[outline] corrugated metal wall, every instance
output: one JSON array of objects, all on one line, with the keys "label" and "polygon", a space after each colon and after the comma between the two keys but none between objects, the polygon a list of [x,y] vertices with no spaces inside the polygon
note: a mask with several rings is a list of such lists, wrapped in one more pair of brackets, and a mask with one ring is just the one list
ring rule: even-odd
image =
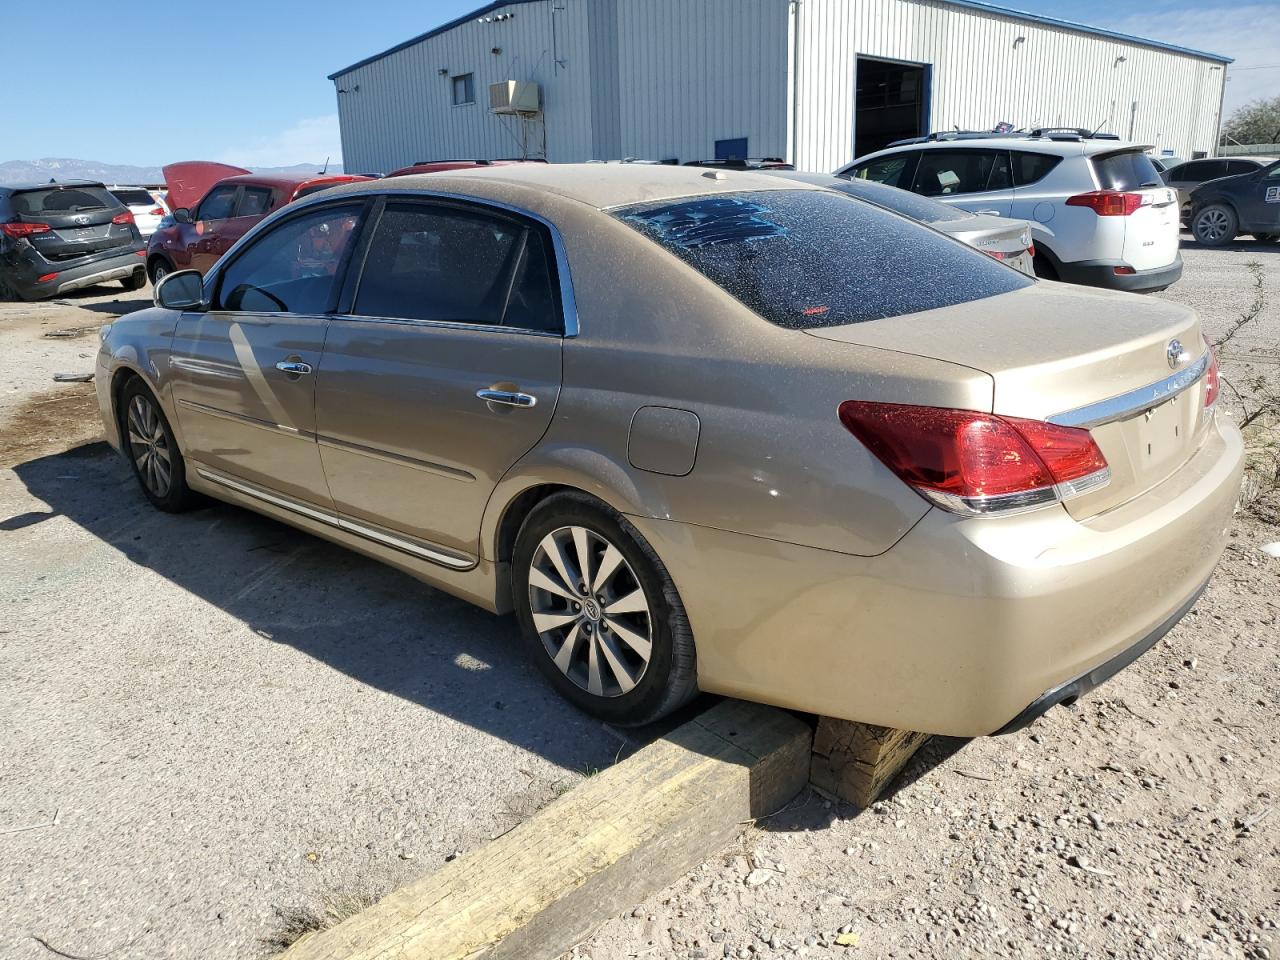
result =
[{"label": "corrugated metal wall", "polygon": [[[545,126],[545,156],[552,161],[577,160],[591,156],[591,84],[586,7],[583,0],[542,0],[510,6],[499,12],[514,15],[509,20],[486,23],[472,20],[338,76],[336,84],[345,169],[355,172],[382,172],[423,159],[512,157],[522,155],[521,135],[526,133],[530,155],[541,156]],[[530,123],[524,132],[519,118],[492,116],[488,104],[488,84],[511,79],[541,83],[545,122]],[[475,104],[453,106],[451,76],[474,73]]]},{"label": "corrugated metal wall", "polygon": [[[486,23],[471,20],[336,77],[346,170],[383,171],[423,158],[520,156],[521,123],[488,113],[487,85],[504,79],[535,80],[542,85],[545,120],[526,130],[528,153],[541,154],[554,161],[637,157],[693,159],[713,156],[715,140],[747,137],[750,155],[791,155],[802,169],[833,169],[853,158],[857,58],[863,56],[932,65],[930,128],[989,128],[996,123],[1097,126],[1133,138],[1188,158],[1194,150],[1213,153],[1224,69],[1202,58],[932,0],[666,0],[534,0],[501,8],[512,20]],[[451,105],[451,76],[473,71],[477,103],[461,107]]]},{"label": "corrugated metal wall", "polygon": [[1205,59],[930,0],[801,0],[799,21],[796,159],[804,169],[833,169],[853,159],[856,65],[859,56],[932,64],[931,129],[989,129],[1000,120],[1022,125],[1092,126],[1129,138],[1131,117],[1133,138],[1188,158],[1194,150],[1213,152],[1224,71]]}]

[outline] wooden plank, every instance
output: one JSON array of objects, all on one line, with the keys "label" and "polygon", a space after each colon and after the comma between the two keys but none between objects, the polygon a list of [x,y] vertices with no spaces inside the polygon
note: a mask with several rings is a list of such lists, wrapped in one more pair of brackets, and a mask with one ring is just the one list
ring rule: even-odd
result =
[{"label": "wooden plank", "polygon": [[930,738],[928,734],[825,717],[820,717],[815,735],[810,779],[815,787],[861,807],[869,806],[922,745]]},{"label": "wooden plank", "polygon": [[808,778],[812,739],[808,725],[779,709],[726,700],[615,766],[589,779],[505,835],[394,892],[375,905],[332,928],[303,938],[282,955],[292,960],[553,960],[588,936],[598,925],[666,886],[734,840],[744,821],[776,811],[803,788]]}]

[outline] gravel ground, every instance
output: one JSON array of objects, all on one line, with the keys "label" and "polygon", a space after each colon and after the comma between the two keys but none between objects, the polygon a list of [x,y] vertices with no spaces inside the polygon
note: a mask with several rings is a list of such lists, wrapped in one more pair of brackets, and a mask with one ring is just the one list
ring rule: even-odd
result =
[{"label": "gravel ground", "polygon": [[[89,370],[94,337],[44,338],[49,330],[81,331],[146,302],[147,291],[116,302],[98,290],[63,305],[0,305],[0,468],[0,534],[0,848],[0,956],[235,957],[266,956],[270,940],[311,910],[349,907],[499,833],[618,753],[619,740],[554,699],[513,649],[514,627],[378,565],[248,512],[220,506],[175,518],[147,507],[121,461],[97,443],[58,453],[98,433],[86,386],[51,384],[52,372]],[[578,958],[861,956],[888,957],[1280,957],[1280,892],[1275,645],[1280,565],[1257,548],[1280,537],[1280,500],[1273,486],[1278,418],[1265,412],[1249,428],[1255,468],[1224,564],[1198,608],[1162,644],[1101,690],[1010,738],[930,742],[880,804],[865,812],[807,793],[748,832],[740,845],[618,919],[570,955]],[[1280,392],[1280,246],[1243,245],[1212,252],[1187,244],[1185,278],[1162,296],[1197,307],[1215,339],[1236,331],[1223,349],[1227,411],[1241,420]]]},{"label": "gravel ground", "polygon": [[930,741],[880,803],[864,811],[805,792],[785,812],[758,823],[735,849],[604,927],[568,957],[597,959],[832,956],[898,958],[1076,957],[1081,958],[1280,958],[1280,676],[1276,670],[1280,568],[1259,546],[1280,540],[1280,244],[1241,243],[1220,251],[1199,248],[1184,236],[1185,277],[1160,296],[1196,307],[1215,341],[1231,335],[1222,348],[1226,412],[1240,421],[1275,399],[1247,428],[1254,467],[1223,563],[1199,605],[1165,640],[1130,668],[1071,708],[1059,708],[1019,734],[1001,738]]},{"label": "gravel ground", "polygon": [[145,503],[123,461],[100,442],[90,385],[52,383],[52,373],[91,371],[98,325],[149,300],[150,291],[121,296],[100,288],[63,304],[0,304],[0,793],[0,957],[12,960],[107,956],[115,960],[254,958],[273,953],[268,941],[311,912],[387,890],[508,828],[619,752],[618,737],[565,705],[523,661],[512,625],[345,550],[243,510],[218,505],[175,518]]}]

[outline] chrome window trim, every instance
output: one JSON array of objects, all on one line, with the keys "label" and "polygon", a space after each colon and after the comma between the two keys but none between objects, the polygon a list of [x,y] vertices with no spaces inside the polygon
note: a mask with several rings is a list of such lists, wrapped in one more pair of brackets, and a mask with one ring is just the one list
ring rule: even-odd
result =
[{"label": "chrome window trim", "polygon": [[312,507],[288,497],[276,494],[198,465],[197,472],[204,479],[247,496],[339,529],[385,545],[425,560],[456,570],[469,570],[476,566],[475,559],[447,552],[442,549],[430,547],[418,541],[390,533],[378,528],[351,520],[341,515]]},{"label": "chrome window trim", "polygon": [[[371,198],[438,199],[490,208],[530,219],[546,227],[550,234],[556,263],[564,330],[563,334],[544,331],[521,331],[538,335],[568,338],[576,337],[580,330],[575,294],[563,237],[556,224],[542,215],[528,209],[483,197],[444,191],[399,188],[395,189],[363,189],[332,196],[317,195],[313,198],[303,198],[286,205],[257,224],[226,251],[205,277],[205,296],[207,302],[225,266],[233,261],[241,247],[252,241],[258,234],[284,220],[321,206],[365,201]],[[407,318],[359,318],[365,319],[434,324],[446,323],[439,321],[418,321]],[[468,328],[494,329],[509,332],[520,331],[518,327],[498,327],[470,324],[460,324]],[[349,314],[333,314],[338,317],[357,317]]]},{"label": "chrome window trim", "polygon": [[367,322],[374,323],[407,325],[456,330],[476,330],[499,334],[509,334],[559,339],[565,336],[558,332],[488,324],[469,323],[464,321],[447,321],[361,315],[346,313],[335,313],[329,318],[344,323]]},{"label": "chrome window trim", "polygon": [[1047,417],[1049,423],[1086,429],[1129,418],[1161,404],[1189,388],[1204,376],[1210,362],[1210,350],[1205,350],[1196,362],[1164,379],[1108,399]]}]

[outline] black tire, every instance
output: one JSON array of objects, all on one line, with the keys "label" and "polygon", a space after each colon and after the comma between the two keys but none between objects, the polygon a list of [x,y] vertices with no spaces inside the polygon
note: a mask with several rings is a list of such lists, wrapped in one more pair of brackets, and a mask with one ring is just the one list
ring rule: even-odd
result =
[{"label": "black tire", "polygon": [[148,281],[146,270],[142,267],[138,267],[130,276],[121,280],[121,283],[125,291],[135,291],[143,288]]},{"label": "black tire", "polygon": [[1192,232],[1198,243],[1208,247],[1220,247],[1234,240],[1238,232],[1238,219],[1234,210],[1226,204],[1210,204],[1194,212],[1192,220]]},{"label": "black tire", "polygon": [[16,293],[12,290],[4,279],[0,277],[0,303],[15,301],[19,299]]},{"label": "black tire", "polygon": [[162,278],[169,273],[174,272],[174,267],[168,260],[163,257],[157,256],[152,259],[148,266],[148,276],[153,286],[157,286]]},{"label": "black tire", "polygon": [[[696,655],[692,634],[681,599],[663,563],[645,540],[627,519],[593,498],[578,493],[560,493],[543,500],[530,512],[517,536],[512,563],[513,604],[528,651],[551,685],[575,706],[604,721],[621,726],[637,726],[652,722],[674,711],[697,695]],[[591,549],[614,546],[625,562],[604,589],[621,579],[630,594],[637,585],[643,592],[649,638],[649,657],[631,688],[622,693],[620,682],[606,695],[591,692],[570,674],[585,675],[593,649],[598,651],[599,668],[615,681],[620,677],[599,645],[611,641],[613,653],[635,653],[617,630],[619,619],[610,619],[603,609],[594,634],[578,634],[567,671],[558,667],[534,620],[534,592],[529,588],[536,558],[546,557],[539,547],[553,532],[559,535],[567,528],[581,528],[595,536]],[[582,595],[583,603],[595,610],[592,600],[599,600],[592,584]],[[595,553],[596,573],[606,564],[601,553]],[[584,613],[582,630],[591,630]],[[555,598],[539,589],[537,597]],[[575,548],[573,563],[582,563]]]},{"label": "black tire", "polygon": [[1264,233],[1253,233],[1252,235],[1255,240],[1268,243],[1280,241],[1280,233],[1262,232]]},{"label": "black tire", "polygon": [[[198,496],[187,486],[184,461],[170,425],[154,395],[140,378],[134,376],[120,391],[117,413],[122,446],[145,496],[158,509],[172,513],[184,512],[198,504]],[[167,464],[167,477],[161,467],[160,463]],[[155,420],[140,411],[148,410]],[[148,464],[153,461],[157,464],[153,469]]]}]

